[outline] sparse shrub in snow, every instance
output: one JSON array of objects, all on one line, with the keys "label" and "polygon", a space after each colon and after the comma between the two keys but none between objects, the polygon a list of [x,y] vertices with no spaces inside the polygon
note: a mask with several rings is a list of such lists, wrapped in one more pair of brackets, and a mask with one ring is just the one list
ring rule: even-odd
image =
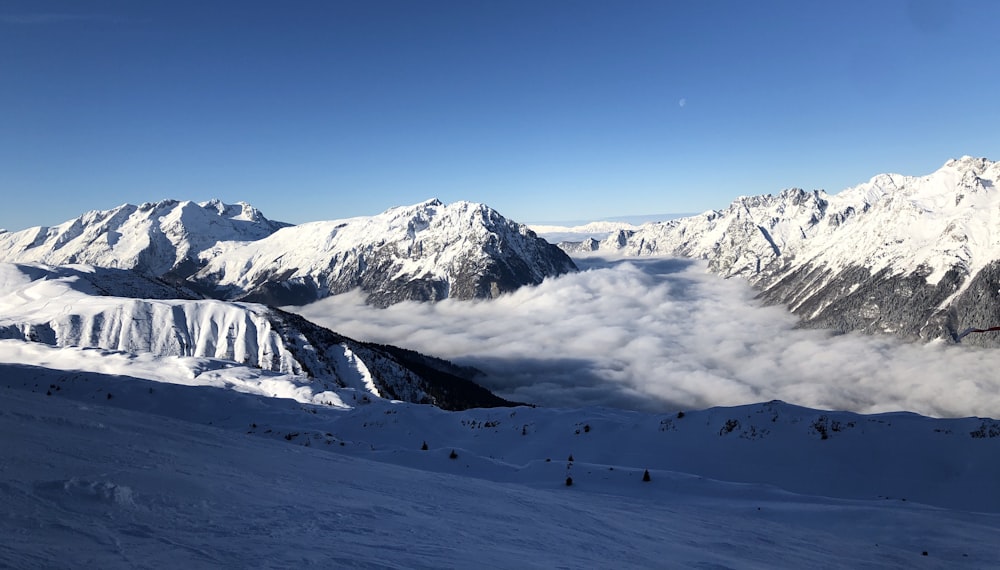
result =
[{"label": "sparse shrub in snow", "polygon": [[978,429],[970,432],[970,436],[973,438],[992,438],[1000,436],[1000,423],[983,421]]},{"label": "sparse shrub in snow", "polygon": [[565,482],[566,487],[574,485],[573,484],[573,480],[571,476],[567,476]]},{"label": "sparse shrub in snow", "polygon": [[458,455],[454,449],[450,451],[449,458],[451,459],[457,459]]},{"label": "sparse shrub in snow", "polygon": [[828,420],[827,416],[823,415],[818,418],[812,425],[813,429],[820,434],[822,440],[828,439],[829,435],[828,436],[827,424]]},{"label": "sparse shrub in snow", "polygon": [[719,430],[719,435],[724,435],[732,432],[740,427],[740,422],[734,419],[730,419],[725,422],[723,427]]}]

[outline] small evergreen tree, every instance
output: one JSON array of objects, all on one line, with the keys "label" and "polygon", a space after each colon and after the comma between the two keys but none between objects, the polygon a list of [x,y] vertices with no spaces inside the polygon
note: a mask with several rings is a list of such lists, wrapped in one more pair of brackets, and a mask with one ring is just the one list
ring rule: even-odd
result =
[{"label": "small evergreen tree", "polygon": [[570,454],[567,460],[570,462],[573,462],[574,460],[574,458],[572,454]]},{"label": "small evergreen tree", "polygon": [[651,480],[650,474],[647,468],[644,472],[642,479],[643,482],[650,482]]},{"label": "small evergreen tree", "polygon": [[568,487],[573,485],[573,480],[571,476],[567,476],[565,481],[565,485]]},{"label": "small evergreen tree", "polygon": [[449,458],[451,459],[457,459],[458,455],[454,449],[450,451]]},{"label": "small evergreen tree", "polygon": [[428,450],[428,445],[426,441],[424,441],[420,449],[423,450]]}]

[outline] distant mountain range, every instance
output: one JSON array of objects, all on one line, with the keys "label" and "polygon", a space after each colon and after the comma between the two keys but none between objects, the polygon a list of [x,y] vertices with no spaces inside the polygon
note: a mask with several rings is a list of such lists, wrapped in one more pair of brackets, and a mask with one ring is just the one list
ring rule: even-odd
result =
[{"label": "distant mountain range", "polygon": [[303,304],[325,296],[361,288],[373,305],[386,306],[405,300],[436,301],[448,298],[488,298],[577,269],[570,258],[555,246],[538,237],[525,226],[511,221],[484,205],[462,202],[446,205],[436,200],[390,210],[380,215],[291,226],[269,220],[249,204],[228,205],[214,200],[206,203],[167,200],[138,206],[126,205],[107,211],[93,211],[59,225],[0,233],[0,261],[54,265],[83,264],[109,268],[131,269],[151,277],[163,279],[196,294],[222,299],[261,302],[276,305]]},{"label": "distant mountain range", "polygon": [[[793,189],[774,195],[740,197],[725,209],[613,233],[605,239],[560,244],[570,253],[597,252],[631,255],[678,255],[708,260],[710,270],[726,277],[743,276],[760,289],[763,300],[787,305],[808,326],[848,331],[885,332],[916,339],[953,338],[966,327],[1000,324],[1000,169],[997,162],[968,156],[947,162],[940,170],[923,177],[881,174],[867,182],[834,195]],[[985,336],[969,337],[965,342],[998,345],[1000,340]]]},{"label": "distant mountain range", "polygon": [[0,233],[0,339],[16,339],[63,347],[84,347],[163,357],[207,357],[312,380],[305,389],[307,401],[323,402],[324,395],[345,387],[376,397],[435,405],[449,410],[510,404],[472,381],[480,372],[400,348],[355,341],[272,306],[308,303],[324,296],[360,289],[368,294],[368,302],[383,307],[405,300],[428,301],[493,297],[577,269],[565,252],[484,205],[461,202],[449,205],[433,200],[374,216],[292,226],[270,220],[249,204],[168,200],[87,213],[57,226]]}]

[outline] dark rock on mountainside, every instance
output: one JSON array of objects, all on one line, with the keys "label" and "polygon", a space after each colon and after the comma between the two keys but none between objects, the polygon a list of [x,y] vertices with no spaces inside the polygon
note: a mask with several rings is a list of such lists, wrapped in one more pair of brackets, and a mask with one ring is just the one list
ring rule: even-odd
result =
[{"label": "dark rock on mountainside", "polygon": [[[474,368],[459,366],[445,360],[395,346],[357,341],[319,326],[297,315],[276,309],[270,309],[269,318],[277,331],[285,338],[300,336],[306,342],[292,342],[288,344],[291,352],[310,376],[336,376],[338,361],[345,347],[353,354],[362,359],[380,396],[385,398],[432,405],[448,410],[525,405],[500,398],[475,382],[474,378],[482,373]],[[329,347],[338,347],[332,355]]]}]

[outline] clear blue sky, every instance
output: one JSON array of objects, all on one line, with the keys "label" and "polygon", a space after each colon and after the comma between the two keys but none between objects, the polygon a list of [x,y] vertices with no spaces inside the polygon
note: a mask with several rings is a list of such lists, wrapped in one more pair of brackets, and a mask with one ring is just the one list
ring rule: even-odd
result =
[{"label": "clear blue sky", "polygon": [[1000,160],[1000,38],[1000,1],[637,1],[535,0],[217,2],[203,1],[6,1],[0,7],[0,227],[15,230],[34,225],[52,225],[90,210],[168,198],[251,202],[272,218],[295,222],[363,215],[429,198],[482,201],[519,221],[580,220],[623,215],[699,211],[723,207],[740,194],[774,193],[786,187],[821,188],[834,192],[886,171],[921,175],[964,153]]}]

